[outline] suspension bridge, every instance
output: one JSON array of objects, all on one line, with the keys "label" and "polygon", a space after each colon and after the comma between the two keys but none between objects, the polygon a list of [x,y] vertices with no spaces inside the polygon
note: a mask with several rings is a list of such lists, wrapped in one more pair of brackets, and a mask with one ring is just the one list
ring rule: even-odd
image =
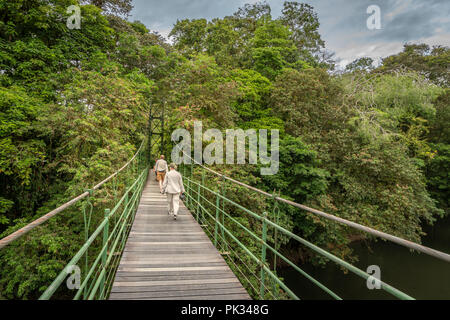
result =
[{"label": "suspension bridge", "polygon": [[[288,200],[277,195],[269,193],[222,174],[194,161],[181,167],[186,191],[186,198],[176,221],[168,216],[165,196],[160,194],[151,170],[151,142],[143,141],[135,155],[117,171],[96,185],[52,211],[6,237],[0,240],[0,250],[15,241],[22,241],[24,236],[55,216],[72,209],[83,215],[85,230],[79,235],[84,241],[77,252],[44,291],[39,299],[47,300],[57,297],[92,300],[101,299],[300,299],[278,274],[277,267],[281,262],[296,271],[299,277],[304,277],[336,300],[341,297],[309,274],[280,251],[282,238],[295,242],[318,255],[366,280],[371,276],[364,271],[291,232],[280,219],[280,204],[290,206],[309,214],[397,244],[450,263],[450,255],[424,246]],[[267,202],[266,211],[257,213],[250,207],[230,198],[236,192],[252,193],[256,201]],[[91,226],[92,214],[98,214],[99,206],[94,209],[93,203],[110,193],[100,193],[104,188],[114,193],[114,201],[106,208],[102,208],[104,216],[98,226]],[[380,280],[381,288],[395,298],[409,300],[415,298],[400,290]],[[78,284],[70,289],[67,284],[71,277],[76,277],[79,269]],[[250,225],[243,222],[242,215],[251,221]]]}]

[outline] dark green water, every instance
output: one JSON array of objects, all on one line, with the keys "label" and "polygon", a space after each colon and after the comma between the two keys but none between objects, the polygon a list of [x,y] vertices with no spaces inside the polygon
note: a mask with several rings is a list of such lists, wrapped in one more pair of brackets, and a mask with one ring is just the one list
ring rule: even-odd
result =
[{"label": "dark green water", "polygon": [[[424,254],[413,252],[406,248],[389,242],[379,241],[370,245],[371,251],[362,243],[355,243],[351,245],[360,260],[354,264],[365,272],[369,265],[379,265],[381,272],[381,280],[417,299],[450,299],[450,264]],[[345,274],[334,263],[329,263],[325,268],[314,267],[308,264],[300,266],[302,269],[329,288],[343,299],[397,299],[383,290],[368,289],[365,280],[351,273]],[[330,296],[300,274],[291,268],[285,268],[279,271],[285,282],[301,299],[330,299]],[[450,254],[450,216],[435,223],[433,227],[428,226],[423,229],[428,235],[422,239],[424,245]]]}]

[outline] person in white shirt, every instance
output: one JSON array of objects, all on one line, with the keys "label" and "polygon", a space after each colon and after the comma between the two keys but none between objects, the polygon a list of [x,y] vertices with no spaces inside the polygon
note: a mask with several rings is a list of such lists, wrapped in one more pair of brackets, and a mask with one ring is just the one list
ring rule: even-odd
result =
[{"label": "person in white shirt", "polygon": [[172,162],[169,166],[170,170],[165,176],[163,184],[163,193],[167,193],[168,209],[168,215],[172,214],[175,221],[177,216],[179,208],[179,203],[180,195],[185,192],[181,174],[176,170],[177,166]]},{"label": "person in white shirt", "polygon": [[156,177],[157,181],[159,181],[160,192],[163,193],[162,190],[162,185],[165,178],[166,173],[168,172],[168,168],[167,163],[164,159],[164,155],[162,155],[161,154],[160,159],[157,160],[154,167],[154,172],[156,173]]}]

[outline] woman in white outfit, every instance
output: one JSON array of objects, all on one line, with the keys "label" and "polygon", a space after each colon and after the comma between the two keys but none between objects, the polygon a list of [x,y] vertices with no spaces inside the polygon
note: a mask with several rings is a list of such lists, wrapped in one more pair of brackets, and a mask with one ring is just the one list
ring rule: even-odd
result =
[{"label": "woman in white outfit", "polygon": [[156,175],[156,180],[159,181],[160,192],[163,193],[162,185],[165,177],[165,175],[168,171],[168,168],[167,163],[164,159],[164,155],[162,155],[161,154],[160,159],[157,160],[154,167],[154,171]]},{"label": "woman in white outfit", "polygon": [[177,166],[172,162],[169,166],[170,171],[166,174],[164,179],[163,186],[163,192],[167,194],[168,207],[168,211],[169,215],[173,213],[174,220],[176,220],[179,208],[179,203],[180,195],[185,192],[181,174],[176,170]]}]

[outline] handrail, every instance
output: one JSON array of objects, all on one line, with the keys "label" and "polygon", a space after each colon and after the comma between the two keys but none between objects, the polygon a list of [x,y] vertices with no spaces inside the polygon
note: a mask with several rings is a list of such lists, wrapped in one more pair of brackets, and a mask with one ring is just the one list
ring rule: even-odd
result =
[{"label": "handrail", "polygon": [[[93,272],[97,266],[102,270],[100,274],[95,280],[95,285],[90,292],[89,299],[93,298],[97,292],[102,281],[104,282],[106,270],[109,266],[119,240],[125,240],[124,230],[136,211],[137,202],[142,191],[143,186],[149,169],[148,165],[139,175],[130,187],[126,191],[111,211],[107,211],[103,220],[89,238],[79,250],[72,258],[40,297],[39,300],[46,300],[50,298],[60,286],[69,273],[70,268],[76,265],[89,248],[96,238],[103,232],[104,237],[103,244],[97,256],[90,269],[86,270],[87,274],[74,298],[78,299],[81,294],[86,287],[88,282],[91,278]],[[115,215],[119,208],[123,204],[125,204],[118,222],[110,233],[108,231],[108,226],[112,216]],[[101,298],[105,298],[106,292],[101,290],[100,294]],[[129,200],[129,195],[133,190],[133,195]],[[113,246],[107,245],[114,240]],[[99,263],[101,259],[105,260],[100,264]],[[105,229],[107,235],[105,239]],[[122,242],[122,247],[126,243]],[[108,259],[104,258],[108,255]],[[120,251],[124,248],[119,248]]]},{"label": "handrail", "polygon": [[[86,191],[55,209],[51,211],[18,230],[0,240],[0,249],[6,246],[13,241],[21,237],[30,231],[64,210],[69,207],[81,200],[85,198],[89,195],[89,191]],[[141,143],[139,148],[131,159],[123,166],[118,170],[92,188],[94,190],[98,189],[107,182],[113,178],[130,164],[134,160],[141,150],[144,144],[145,138]]]},{"label": "handrail", "polygon": [[207,167],[193,159],[182,150],[181,151],[198,165],[199,165],[208,171],[222,178],[230,181],[234,183],[273,199],[304,210],[310,213],[312,213],[333,221],[340,223],[376,236],[403,246],[426,254],[447,262],[450,262],[450,254],[445,253],[419,244],[378,230],[347,220],[301,204],[276,196],[252,186],[246,184],[215,171]]},{"label": "handrail", "polygon": [[[321,255],[327,258],[362,278],[367,280],[371,275],[304,239],[271,221],[264,215],[260,215],[225,197],[218,192],[211,189],[194,180],[185,177],[185,180],[193,184],[237,208],[242,210],[263,223],[276,229],[291,238],[301,243]],[[270,269],[265,266],[264,261],[259,259],[226,228],[225,225],[216,218],[200,203],[199,199],[201,198],[224,214],[232,221],[254,238],[266,248],[285,261],[290,261],[264,240],[264,236],[260,237],[252,232],[224,211],[199,194],[197,194],[198,198],[197,201],[189,192],[193,190],[189,183],[186,189],[188,190],[187,195],[198,207],[214,220],[214,223],[228,234],[236,243],[240,247],[259,265],[264,269],[265,273],[275,281],[294,299],[299,299]],[[413,300],[414,298],[382,281],[378,280],[382,289],[400,299],[407,300]],[[294,265],[296,270],[303,274],[307,278],[336,299],[341,299],[336,294],[302,270]],[[288,263],[292,266],[294,264]]]}]

